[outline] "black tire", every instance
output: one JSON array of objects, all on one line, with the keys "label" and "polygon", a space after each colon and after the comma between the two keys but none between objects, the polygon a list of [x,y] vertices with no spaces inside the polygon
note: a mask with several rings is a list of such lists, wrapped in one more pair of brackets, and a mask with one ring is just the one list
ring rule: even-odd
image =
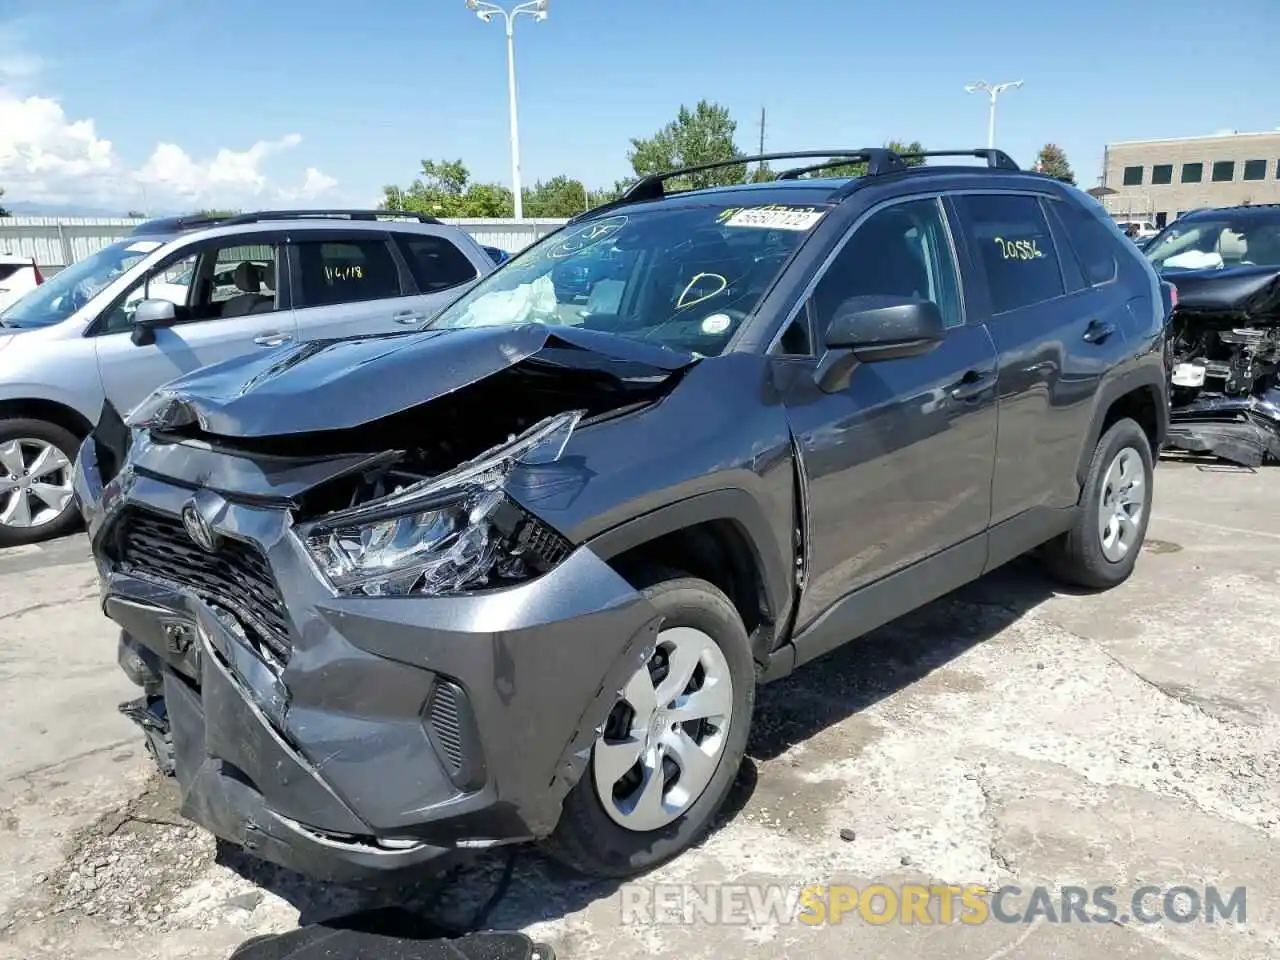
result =
[{"label": "black tire", "polygon": [[[1123,582],[1131,575],[1144,541],[1153,503],[1153,457],[1148,436],[1133,419],[1121,419],[1111,426],[1099,440],[1083,487],[1078,515],[1070,531],[1046,545],[1043,555],[1049,570],[1057,577],[1072,585],[1099,590],[1113,587]],[[1107,469],[1120,452],[1127,447],[1137,451],[1143,467],[1146,501],[1138,526],[1136,541],[1120,561],[1112,561],[1105,556],[1098,530],[1101,490]]]},{"label": "black tire", "polygon": [[704,791],[682,816],[659,830],[635,832],[616,824],[606,811],[598,795],[590,762],[577,785],[567,795],[557,829],[544,842],[545,849],[560,862],[589,877],[624,878],[644,873],[679,855],[700,840],[725,802],[739,770],[747,745],[755,699],[756,677],[748,636],[738,613],[725,594],[709,582],[671,571],[666,578],[645,589],[642,594],[664,617],[664,626],[694,626],[713,639],[725,656],[733,686],[732,712],[724,749],[717,768]]},{"label": "black tire", "polygon": [[[81,444],[75,435],[59,425],[43,420],[21,418],[17,419],[0,419],[0,444],[17,439],[27,439],[40,440],[54,445],[74,464]],[[0,548],[32,544],[67,535],[79,527],[82,519],[73,497],[60,515],[50,522],[37,527],[19,528],[0,524]]]}]

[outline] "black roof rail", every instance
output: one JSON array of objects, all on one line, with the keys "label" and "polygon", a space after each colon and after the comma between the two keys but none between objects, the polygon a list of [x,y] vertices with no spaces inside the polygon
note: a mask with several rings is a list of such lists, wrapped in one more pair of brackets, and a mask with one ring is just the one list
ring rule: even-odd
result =
[{"label": "black roof rail", "polygon": [[201,214],[174,216],[149,219],[139,224],[133,229],[132,234],[136,235],[160,233],[171,233],[217,225],[225,221],[225,217]]},{"label": "black roof rail", "polygon": [[235,215],[217,221],[218,225],[237,225],[279,220],[330,219],[341,219],[365,221],[375,221],[384,219],[409,220],[430,224],[439,224],[443,222],[436,218],[422,214],[391,210],[345,209],[314,209],[310,210],[267,210]]},{"label": "black roof rail", "polygon": [[666,181],[693,173],[753,163],[763,163],[775,160],[813,158],[838,159],[842,162],[864,161],[868,163],[869,175],[891,172],[905,166],[891,149],[884,148],[864,148],[853,150],[844,149],[818,151],[814,150],[754,155],[686,167],[644,176],[627,190],[618,201],[620,205],[659,199],[666,195],[663,188]]},{"label": "black roof rail", "polygon": [[900,156],[905,159],[940,157],[972,157],[985,159],[988,168],[1010,171],[1022,170],[1008,154],[1001,150],[993,148],[980,148],[969,150],[922,151],[900,153]]}]

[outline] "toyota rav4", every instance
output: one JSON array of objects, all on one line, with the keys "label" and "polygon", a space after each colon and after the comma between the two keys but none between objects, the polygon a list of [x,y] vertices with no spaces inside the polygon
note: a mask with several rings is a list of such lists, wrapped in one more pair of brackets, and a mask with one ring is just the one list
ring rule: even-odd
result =
[{"label": "toyota rav4", "polygon": [[[1170,291],[1092,199],[991,149],[929,155],[916,167],[888,149],[796,155],[808,164],[761,184],[686,190],[691,170],[651,176],[500,266],[416,332],[294,344],[199,370],[162,388],[123,420],[109,408],[79,455],[75,485],[101,571],[105,612],[122,627],[120,661],[143,695],[124,706],[180,785],[184,815],[259,856],[331,880],[401,875],[446,854],[536,839],[573,867],[593,875],[630,876],[678,854],[701,836],[726,798],[745,751],[758,687],[1028,551],[1038,550],[1056,574],[1087,588],[1109,588],[1131,575],[1151,513],[1153,456],[1166,432]],[[859,178],[820,176],[830,164],[865,163]],[[985,165],[937,162],[942,156],[977,156]]]}]

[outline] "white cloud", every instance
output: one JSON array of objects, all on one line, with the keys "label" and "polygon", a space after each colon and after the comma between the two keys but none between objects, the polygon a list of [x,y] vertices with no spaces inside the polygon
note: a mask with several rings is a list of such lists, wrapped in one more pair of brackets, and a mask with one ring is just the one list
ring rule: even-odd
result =
[{"label": "white cloud", "polygon": [[275,140],[261,140],[244,150],[222,147],[211,159],[195,159],[177,144],[160,142],[142,166],[135,170],[125,163],[111,141],[100,136],[92,119],[70,119],[59,101],[43,96],[21,96],[0,74],[0,184],[10,201],[26,200],[50,203],[82,202],[98,206],[129,207],[144,199],[151,209],[184,208],[192,204],[234,206],[283,200],[314,200],[337,187],[336,179],[311,166],[305,169],[300,185],[288,187],[272,179],[263,164],[302,144],[302,136],[294,132]]}]

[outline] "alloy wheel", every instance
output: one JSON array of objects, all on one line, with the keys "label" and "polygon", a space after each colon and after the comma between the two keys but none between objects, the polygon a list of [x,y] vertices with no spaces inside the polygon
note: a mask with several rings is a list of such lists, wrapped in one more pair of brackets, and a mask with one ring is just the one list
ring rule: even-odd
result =
[{"label": "alloy wheel", "polygon": [[733,708],[733,685],[728,663],[718,644],[703,631],[687,626],[660,630],[653,657],[632,676],[596,742],[593,754],[593,775],[597,793],[609,817],[620,826],[639,833],[655,830],[670,824],[689,810],[709,785],[721,760]]},{"label": "alloy wheel", "polygon": [[1098,530],[1103,554],[1109,562],[1119,562],[1138,546],[1138,538],[1147,502],[1147,485],[1143,460],[1137,450],[1125,446],[1115,456],[1105,472],[1099,495]]},{"label": "alloy wheel", "polygon": [[0,526],[21,529],[37,528],[53,522],[64,513],[73,496],[71,460],[56,446],[44,440],[28,438],[0,441]]}]

